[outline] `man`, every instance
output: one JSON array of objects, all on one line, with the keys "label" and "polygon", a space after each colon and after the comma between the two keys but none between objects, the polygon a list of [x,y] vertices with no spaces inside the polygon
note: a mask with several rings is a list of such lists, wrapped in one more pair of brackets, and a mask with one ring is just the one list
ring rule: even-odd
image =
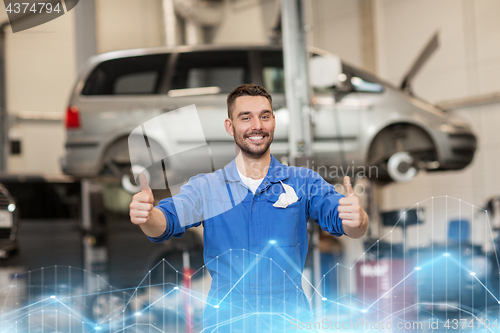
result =
[{"label": "man", "polygon": [[348,176],[344,180],[347,198],[338,193],[316,173],[309,169],[283,166],[270,154],[270,147],[276,126],[272,106],[272,97],[264,88],[254,84],[248,84],[237,87],[227,97],[228,117],[224,123],[227,133],[232,136],[239,151],[233,161],[224,168],[213,173],[192,177],[176,196],[162,200],[158,206],[153,208],[154,197],[146,182],[142,177],[143,190],[134,196],[130,208],[131,221],[140,226],[144,233],[154,242],[161,242],[173,237],[181,237],[187,228],[204,224],[204,258],[206,266],[212,277],[212,283],[203,317],[203,327],[210,332],[238,332],[283,331],[290,329],[290,320],[308,320],[309,304],[302,289],[302,275],[308,248],[307,222],[309,218],[320,225],[322,229],[336,236],[347,235],[354,238],[361,237],[367,229],[368,219],[353,191]]}]

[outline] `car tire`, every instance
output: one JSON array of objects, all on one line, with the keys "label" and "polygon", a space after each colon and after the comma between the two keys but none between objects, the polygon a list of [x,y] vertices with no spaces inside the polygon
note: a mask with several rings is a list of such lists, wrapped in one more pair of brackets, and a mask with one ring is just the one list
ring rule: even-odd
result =
[{"label": "car tire", "polygon": [[145,174],[149,182],[151,178],[149,172],[144,166],[140,165],[132,165],[131,168],[124,172],[121,177],[121,184],[124,190],[125,189],[127,192],[132,193],[136,193],[141,191],[141,186],[138,182],[132,182],[132,178],[134,177],[134,174],[143,173]]},{"label": "car tire", "polygon": [[436,161],[437,157],[436,147],[430,137],[425,130],[413,124],[401,123],[396,123],[388,126],[381,130],[374,138],[370,144],[366,161],[368,168],[376,167],[376,175],[371,177],[376,182],[381,185],[385,185],[394,182],[400,182],[404,183],[413,180],[420,169],[426,169],[422,166],[427,162]]},{"label": "car tire", "polygon": [[[144,170],[148,172],[148,178],[151,188],[161,190],[166,190],[166,183],[164,173],[164,166],[167,167],[168,160],[161,161],[151,164],[151,155],[146,151],[136,149],[133,153],[137,155],[131,166],[129,146],[128,142],[128,138],[120,138],[112,144],[105,152],[102,164],[102,174],[111,175],[114,179],[119,181],[125,191],[132,193],[138,193],[141,189],[138,180],[134,179],[134,175],[136,175]],[[153,156],[166,156],[162,148],[157,142],[150,140],[149,144]]]},{"label": "car tire", "polygon": [[418,172],[418,170],[415,166],[414,159],[408,152],[404,151],[394,153],[388,160],[387,165],[387,171],[391,179],[396,182],[403,183],[409,182],[413,180]]}]

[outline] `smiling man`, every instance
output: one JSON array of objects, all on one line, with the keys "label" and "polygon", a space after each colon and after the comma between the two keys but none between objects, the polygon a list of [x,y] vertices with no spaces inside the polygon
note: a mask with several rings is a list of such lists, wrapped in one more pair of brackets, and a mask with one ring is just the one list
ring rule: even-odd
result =
[{"label": "smiling man", "polygon": [[292,320],[309,321],[309,303],[302,289],[302,274],[308,249],[307,221],[311,219],[334,236],[347,235],[354,238],[361,237],[367,229],[368,219],[353,191],[348,176],[344,180],[347,196],[338,193],[316,173],[309,169],[283,166],[271,154],[270,149],[276,124],[272,108],[272,97],[264,88],[254,84],[248,84],[237,87],[227,97],[228,117],[224,123],[227,133],[232,136],[239,151],[235,159],[224,168],[210,174],[204,174],[191,178],[176,197],[161,200],[158,206],[153,207],[154,198],[145,178],[141,177],[142,191],[134,195],[130,208],[131,221],[140,226],[144,233],[154,242],[162,242],[172,237],[181,237],[187,228],[204,225],[204,260],[212,278],[212,283],[203,317],[203,329],[210,332],[235,332],[288,331]]}]

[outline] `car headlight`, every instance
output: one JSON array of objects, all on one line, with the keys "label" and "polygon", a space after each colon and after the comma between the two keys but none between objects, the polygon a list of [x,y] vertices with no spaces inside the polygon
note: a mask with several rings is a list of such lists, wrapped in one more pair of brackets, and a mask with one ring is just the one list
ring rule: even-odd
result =
[{"label": "car headlight", "polygon": [[11,203],[7,206],[7,210],[10,212],[14,212],[16,208],[16,205],[12,203]]},{"label": "car headlight", "polygon": [[448,114],[446,118],[447,122],[451,125],[458,129],[468,129],[469,127],[466,121],[462,118],[454,114]]},{"label": "car headlight", "polygon": [[440,126],[440,130],[443,132],[448,133],[453,133],[457,132],[458,128],[456,126],[449,124],[443,124]]}]

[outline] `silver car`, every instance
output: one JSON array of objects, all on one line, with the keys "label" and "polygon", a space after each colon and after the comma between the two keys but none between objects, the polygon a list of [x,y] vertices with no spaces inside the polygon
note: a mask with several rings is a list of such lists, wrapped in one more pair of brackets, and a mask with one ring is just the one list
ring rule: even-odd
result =
[{"label": "silver car", "polygon": [[[207,45],[127,50],[107,53],[91,58],[85,71],[78,81],[70,99],[66,117],[67,140],[65,156],[61,160],[63,172],[76,177],[95,177],[109,175],[121,178],[123,186],[133,191],[134,180],[129,177],[131,168],[128,145],[128,135],[142,123],[157,116],[188,105],[195,105],[202,125],[205,138],[215,161],[228,161],[234,154],[234,142],[224,129],[223,122],[227,115],[226,102],[227,94],[238,85],[251,82],[262,85],[272,94],[277,124],[274,141],[271,147],[272,153],[280,159],[288,155],[288,130],[289,114],[285,104],[283,56],[281,46],[221,46]],[[419,170],[438,171],[463,169],[472,161],[476,147],[476,138],[465,121],[450,111],[445,111],[414,96],[406,90],[396,88],[376,77],[341,61],[342,72],[335,87],[314,90],[312,101],[314,109],[312,118],[313,138],[313,158],[307,166],[316,170],[325,178],[336,178],[345,174],[370,177],[384,183],[395,181],[403,182],[411,180]],[[176,138],[160,131],[149,135],[147,144],[164,156],[172,155],[172,150],[178,151],[189,138]],[[311,57],[324,56],[326,51],[310,50]],[[174,167],[175,162],[167,162],[165,168]]]}]

